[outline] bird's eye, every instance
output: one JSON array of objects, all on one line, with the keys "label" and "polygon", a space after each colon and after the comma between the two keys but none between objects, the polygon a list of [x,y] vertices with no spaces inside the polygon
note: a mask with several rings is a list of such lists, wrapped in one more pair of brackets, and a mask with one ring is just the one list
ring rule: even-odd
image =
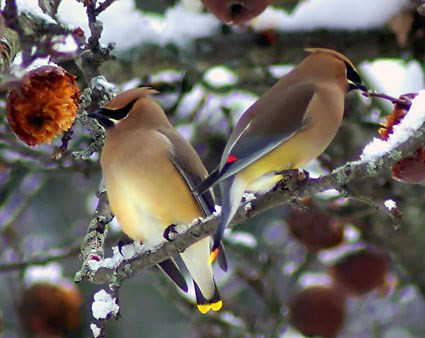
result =
[{"label": "bird's eye", "polygon": [[135,101],[132,102],[124,107],[119,109],[111,109],[103,108],[102,111],[103,115],[106,116],[112,120],[119,121],[126,118],[128,116],[129,112],[133,106]]}]

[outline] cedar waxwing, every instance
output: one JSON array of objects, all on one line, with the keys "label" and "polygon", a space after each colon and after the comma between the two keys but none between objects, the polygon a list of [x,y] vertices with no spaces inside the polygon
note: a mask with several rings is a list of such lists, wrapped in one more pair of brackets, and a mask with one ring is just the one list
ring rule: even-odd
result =
[{"label": "cedar waxwing", "polygon": [[264,193],[272,188],[282,177],[282,171],[301,167],[321,154],[328,146],[334,138],[342,120],[344,108],[344,99],[346,92],[352,89],[366,90],[352,62],[343,55],[335,51],[321,48],[306,49],[311,54],[280,80],[258,100],[245,111],[237,123],[227,142],[218,169],[194,190],[199,195],[220,181],[222,204],[221,220],[214,238],[210,262],[214,260],[219,251],[220,240],[224,231],[236,212],[245,191]]},{"label": "cedar waxwing", "polygon": [[[110,206],[124,232],[132,239],[153,246],[165,241],[164,232],[170,225],[187,224],[200,217],[204,217],[214,211],[214,197],[211,190],[200,198],[192,193],[193,188],[209,175],[199,157],[190,144],[173,128],[162,109],[149,95],[157,92],[149,88],[139,88],[126,91],[118,95],[103,108],[89,115],[97,119],[106,131],[106,138],[101,157],[101,165]],[[207,237],[192,245],[180,254],[193,280],[198,308],[203,314],[211,309],[218,312],[222,305],[214,280],[211,266],[209,262],[211,238]],[[182,290],[187,291],[187,286],[172,258],[160,263],[160,267]]]}]

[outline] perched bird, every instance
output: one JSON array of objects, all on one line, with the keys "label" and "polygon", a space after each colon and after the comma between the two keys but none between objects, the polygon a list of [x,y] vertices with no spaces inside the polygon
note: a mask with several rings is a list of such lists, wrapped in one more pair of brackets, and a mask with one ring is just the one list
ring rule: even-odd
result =
[{"label": "perched bird", "polygon": [[214,260],[218,253],[222,234],[236,212],[244,192],[262,193],[268,191],[282,178],[282,171],[301,167],[321,154],[328,146],[336,134],[342,120],[344,108],[344,95],[352,89],[368,90],[363,84],[352,62],[345,56],[335,51],[321,48],[309,48],[310,55],[280,80],[258,100],[246,110],[238,121],[226,144],[219,166],[208,178],[195,189],[195,194],[201,194],[220,181],[222,204],[222,216],[214,239],[210,261]]},{"label": "perched bird", "polygon": [[[97,119],[106,131],[106,138],[101,157],[101,165],[110,206],[122,229],[131,239],[142,242],[147,245],[156,245],[165,241],[164,232],[169,225],[188,224],[198,217],[204,217],[214,211],[214,197],[211,190],[201,197],[193,195],[192,191],[208,174],[198,155],[189,143],[173,128],[162,109],[150,96],[157,92],[149,88],[137,88],[120,93],[103,108],[89,115]],[[212,238],[207,237],[192,245],[180,254],[193,280],[198,308],[203,314],[211,309],[217,311],[221,308],[222,303],[214,281],[212,267],[208,263]],[[182,290],[187,291],[187,285],[173,259],[169,259],[158,265]]]}]

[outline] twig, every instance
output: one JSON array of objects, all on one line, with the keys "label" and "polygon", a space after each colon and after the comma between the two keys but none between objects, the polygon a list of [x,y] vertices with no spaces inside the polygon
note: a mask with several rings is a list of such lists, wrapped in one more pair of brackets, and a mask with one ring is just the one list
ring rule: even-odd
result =
[{"label": "twig", "polygon": [[402,96],[399,98],[395,98],[389,95],[382,93],[378,93],[370,91],[362,91],[361,94],[362,95],[366,97],[372,97],[381,98],[389,101],[394,104],[402,105],[403,106],[410,107],[412,102],[411,103],[411,98],[412,97],[408,96],[412,94],[406,94]]},{"label": "twig", "polygon": [[94,216],[89,225],[88,231],[81,246],[80,258],[83,263],[81,270],[75,275],[75,281],[79,282],[81,280],[86,278],[91,272],[88,266],[88,262],[91,260],[100,261],[104,256],[104,244],[107,233],[106,225],[113,219],[113,215],[110,209],[105,189],[100,187],[100,190],[98,204],[95,211]]},{"label": "twig", "polygon": [[21,270],[29,266],[38,265],[43,265],[53,261],[61,260],[75,256],[80,252],[80,247],[73,247],[75,248],[70,248],[63,250],[60,252],[55,254],[47,255],[34,256],[26,259],[22,261],[18,262],[9,263],[0,265],[0,273],[5,272],[16,270]]},{"label": "twig", "polygon": [[97,8],[95,10],[96,15],[98,15],[108,8],[111,4],[112,4],[117,0],[104,0],[103,2],[99,4]]},{"label": "twig", "polygon": [[68,149],[69,143],[69,142],[72,138],[73,133],[73,129],[74,123],[71,127],[71,128],[64,132],[63,133],[61,140],[62,143],[54,153],[52,157],[53,159],[58,160],[62,157],[63,153]]}]

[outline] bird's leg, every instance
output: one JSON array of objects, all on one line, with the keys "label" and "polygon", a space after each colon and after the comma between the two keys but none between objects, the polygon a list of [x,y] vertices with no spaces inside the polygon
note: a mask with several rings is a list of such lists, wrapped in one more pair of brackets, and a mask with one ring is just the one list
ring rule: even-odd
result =
[{"label": "bird's leg", "polygon": [[176,234],[177,236],[178,232],[176,229],[175,229],[177,225],[175,224],[170,224],[164,231],[163,236],[167,241],[171,241],[174,240]]}]

